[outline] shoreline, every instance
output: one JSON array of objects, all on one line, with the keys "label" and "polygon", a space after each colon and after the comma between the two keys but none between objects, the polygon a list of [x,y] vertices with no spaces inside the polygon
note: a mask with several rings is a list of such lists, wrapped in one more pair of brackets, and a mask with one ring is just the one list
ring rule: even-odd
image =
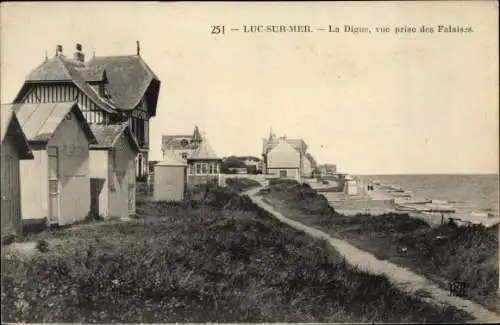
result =
[{"label": "shoreline", "polygon": [[[318,193],[324,196],[332,207],[338,212],[347,216],[360,215],[358,214],[375,216],[387,213],[403,214],[407,214],[412,217],[420,219],[424,221],[433,227],[438,226],[442,224],[441,219],[443,215],[443,223],[453,220],[457,225],[462,226],[474,224],[480,224],[486,227],[491,227],[499,223],[499,215],[490,211],[477,211],[477,215],[473,212],[460,211],[459,207],[452,206],[455,202],[415,196],[412,191],[408,191],[394,184],[386,184],[378,183],[371,179],[360,179],[355,177],[357,190],[355,195],[349,195],[345,192],[326,192],[318,191]],[[325,185],[315,179],[305,181],[312,189],[319,190],[332,187],[332,184]],[[368,185],[374,186],[374,190],[368,191]]]}]

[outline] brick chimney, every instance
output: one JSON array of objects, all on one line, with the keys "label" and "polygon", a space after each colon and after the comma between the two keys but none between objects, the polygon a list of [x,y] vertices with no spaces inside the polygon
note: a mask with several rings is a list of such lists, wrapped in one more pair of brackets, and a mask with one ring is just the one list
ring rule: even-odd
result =
[{"label": "brick chimney", "polygon": [[82,45],[78,43],[76,45],[76,50],[74,54],[74,60],[77,61],[82,62],[82,64],[85,60],[85,56],[83,52],[82,51]]},{"label": "brick chimney", "polygon": [[56,48],[56,56],[64,55],[63,54],[63,49],[62,45],[57,45]]}]

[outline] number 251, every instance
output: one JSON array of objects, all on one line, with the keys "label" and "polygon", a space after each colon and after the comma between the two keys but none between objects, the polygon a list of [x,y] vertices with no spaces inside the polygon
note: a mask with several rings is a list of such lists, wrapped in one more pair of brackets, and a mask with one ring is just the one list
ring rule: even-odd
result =
[{"label": "number 251", "polygon": [[225,30],[225,26],[221,25],[213,25],[215,26],[211,26],[211,34],[224,34]]}]

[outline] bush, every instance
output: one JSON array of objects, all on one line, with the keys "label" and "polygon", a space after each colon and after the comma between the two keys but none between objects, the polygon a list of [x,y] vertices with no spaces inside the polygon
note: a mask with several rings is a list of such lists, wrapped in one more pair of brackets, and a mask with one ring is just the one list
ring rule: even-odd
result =
[{"label": "bush", "polygon": [[260,183],[254,180],[247,178],[229,178],[227,179],[226,180],[226,187],[231,190],[233,190],[237,192],[243,192],[260,186]]},{"label": "bush", "polygon": [[49,251],[49,246],[47,241],[45,240],[38,240],[35,248],[39,251],[43,253],[45,253]]}]

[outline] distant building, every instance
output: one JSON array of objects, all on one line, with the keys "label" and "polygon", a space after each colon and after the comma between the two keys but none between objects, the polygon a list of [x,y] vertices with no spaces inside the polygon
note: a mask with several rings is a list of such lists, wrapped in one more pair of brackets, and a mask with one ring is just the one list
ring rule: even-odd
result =
[{"label": "distant building", "polygon": [[87,122],[91,124],[119,124],[127,122],[139,145],[140,151],[136,159],[136,175],[141,178],[148,174],[149,130],[149,120],[156,115],[157,104],[161,82],[140,55],[139,42],[135,54],[114,56],[92,56],[90,60],[85,61],[85,57],[80,44],[76,44],[76,50],[72,58],[65,56],[61,45],[56,46],[56,52],[53,58],[48,58],[28,74],[24,83],[14,100],[15,103],[49,103],[77,101]]},{"label": "distant building", "polygon": [[324,165],[319,165],[318,168],[319,173],[324,176],[329,175],[333,175],[337,174],[337,169],[336,165],[332,164],[322,164]]},{"label": "distant building", "polygon": [[34,160],[26,160],[21,162],[21,192],[22,214],[23,219],[42,219],[47,218],[48,223],[63,225],[83,220],[90,212],[89,145],[98,143],[76,102],[57,102],[55,103],[21,104],[12,105],[30,145],[34,156]]},{"label": "distant building", "polygon": [[1,150],[1,231],[2,243],[12,236],[18,236],[22,235],[21,202],[20,175],[20,160],[31,160],[34,158],[26,137],[11,106],[2,106],[0,120]]},{"label": "distant building", "polygon": [[200,144],[194,152],[187,158],[188,170],[187,183],[191,185],[212,183],[222,185],[221,183],[220,170],[221,160],[210,145],[206,138],[203,138]]},{"label": "distant building", "polygon": [[241,157],[243,162],[248,166],[255,166],[258,170],[258,167],[261,161],[262,160],[256,157],[250,156],[244,156],[246,157]]},{"label": "distant building", "polygon": [[125,123],[121,125],[90,125],[91,129],[96,138],[98,143],[90,145],[90,183],[91,213],[106,218],[110,217],[125,218],[135,214],[136,199],[135,201],[136,181],[135,160],[140,151],[140,148],[128,125]]},{"label": "distant building", "polygon": [[[284,175],[285,173],[277,170],[284,169],[290,169],[287,174],[296,172],[291,170],[297,170],[298,174],[297,178],[299,179],[303,177],[308,178],[312,177],[313,173],[313,165],[315,162],[311,155],[307,151],[308,147],[304,140],[300,139],[290,139],[285,136],[278,138],[275,134],[271,132],[268,138],[263,140],[263,149],[262,153],[263,159],[263,168],[265,173],[272,174],[276,174],[276,173]],[[292,153],[288,148],[292,148],[295,152]],[[289,146],[284,146],[285,142]],[[278,146],[280,150],[275,150]],[[282,154],[282,158],[278,156]]]},{"label": "distant building", "polygon": [[301,152],[297,150],[284,138],[280,138],[279,143],[267,152],[265,156],[266,162],[266,168],[267,174],[275,175],[281,178],[293,179],[299,181],[301,180],[302,162],[302,156]]},{"label": "distant building", "polygon": [[254,174],[261,173],[262,170],[261,165],[261,160],[255,157],[251,156],[230,156],[222,159],[221,169],[221,173],[238,174]]},{"label": "distant building", "polygon": [[198,128],[196,125],[192,134],[178,135],[162,135],[162,151],[164,159],[166,159],[169,152],[175,153],[181,161],[187,162],[187,160],[191,155],[199,146],[203,140]]}]

